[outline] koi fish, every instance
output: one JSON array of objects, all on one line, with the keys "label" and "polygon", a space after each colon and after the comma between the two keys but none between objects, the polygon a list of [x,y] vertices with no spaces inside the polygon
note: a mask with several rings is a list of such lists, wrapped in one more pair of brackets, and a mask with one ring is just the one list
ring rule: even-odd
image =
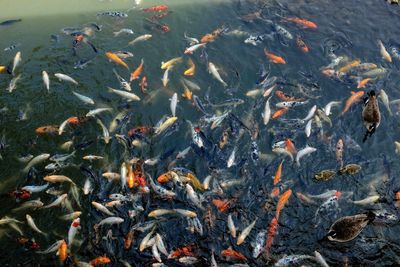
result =
[{"label": "koi fish", "polygon": [[205,47],[206,45],[206,43],[199,43],[201,44],[196,44],[186,48],[184,51],[184,54],[192,54],[198,49],[202,47]]},{"label": "koi fish", "polygon": [[208,65],[209,69],[208,67],[209,71],[209,73],[213,75],[215,79],[216,79],[221,83],[222,83],[225,88],[227,85],[225,81],[223,81],[219,73],[218,74],[218,70],[215,65],[211,62],[209,62],[209,67]]},{"label": "koi fish", "polygon": [[201,38],[200,42],[203,43],[207,43],[215,41],[215,39],[219,37],[219,36],[225,29],[226,28],[222,27],[215,30],[211,33],[208,33]]},{"label": "koi fish", "polygon": [[150,34],[145,34],[143,35],[142,35],[129,42],[128,45],[133,45],[137,42],[149,40],[151,37],[152,39],[152,35]]},{"label": "koi fish", "polygon": [[148,95],[147,90],[148,83],[147,82],[147,77],[145,76],[143,76],[140,83],[139,82],[140,89],[141,87],[141,91],[144,95]]},{"label": "koi fish", "polygon": [[184,89],[184,93],[182,94],[182,98],[183,97],[189,100],[192,100],[193,93],[185,86]]},{"label": "koi fish", "polygon": [[48,92],[50,88],[50,82],[48,73],[46,71],[42,71],[42,77],[44,84],[45,88],[46,88]]},{"label": "koi fish", "polygon": [[77,218],[72,221],[74,222],[72,222],[68,232],[68,242],[69,246],[71,246],[75,238],[75,236],[80,228],[80,218]]},{"label": "koi fish", "polygon": [[195,72],[196,67],[192,59],[190,58],[189,57],[188,62],[189,67],[188,69],[184,71],[184,75],[187,76],[192,76],[196,73]]},{"label": "koi fish", "polygon": [[366,78],[358,82],[357,87],[357,89],[362,88],[364,88],[367,83],[372,79],[370,78]]},{"label": "koi fish", "polygon": [[301,52],[307,53],[309,52],[309,48],[306,44],[299,35],[298,37],[297,35],[296,42],[296,43],[298,47],[299,48],[303,51]]},{"label": "koi fish", "polygon": [[288,22],[292,22],[305,28],[315,29],[317,28],[317,24],[308,20],[295,17],[291,17],[293,18],[284,18],[284,21]]},{"label": "koi fish", "polygon": [[276,90],[278,91],[275,91],[275,95],[283,101],[288,102],[292,101],[299,102],[303,101],[303,99],[298,99],[294,97],[287,94],[280,90]]},{"label": "koi fish", "polygon": [[273,181],[274,186],[278,184],[280,181],[282,172],[282,168],[284,160],[282,160],[277,169],[274,177],[272,178],[274,178]]},{"label": "koi fish", "polygon": [[147,8],[143,8],[142,11],[147,12],[159,12],[166,11],[170,8],[167,5],[163,4],[162,5],[152,6]]},{"label": "koi fish", "polygon": [[278,219],[279,219],[280,213],[283,208],[288,201],[292,193],[292,191],[293,190],[289,189],[283,193],[279,199],[277,205],[276,209],[276,213],[275,217]]},{"label": "koi fish", "polygon": [[265,249],[267,256],[269,256],[270,250],[272,246],[274,238],[277,232],[278,226],[278,219],[275,217],[274,217],[271,222],[268,228],[268,234],[266,243],[265,248]]},{"label": "koi fish", "polygon": [[38,127],[39,128],[35,129],[35,133],[41,135],[51,134],[55,134],[58,133],[59,129],[60,128],[56,125],[50,125],[46,126]]},{"label": "koi fish", "polygon": [[232,249],[233,248],[229,248],[221,251],[221,256],[222,256],[234,259],[234,260],[245,261],[246,263],[247,259],[242,253],[241,253]]},{"label": "koi fish", "polygon": [[13,63],[12,71],[11,72],[13,76],[14,74],[15,70],[21,61],[22,60],[21,56],[21,52],[17,52],[14,58]]},{"label": "koi fish", "polygon": [[138,79],[141,74],[143,69],[144,61],[145,60],[141,59],[141,63],[140,64],[136,69],[136,70],[133,71],[130,76],[130,82],[136,79]]},{"label": "koi fish", "polygon": [[338,70],[338,74],[341,75],[345,74],[353,68],[361,64],[361,61],[359,59],[355,59],[357,60],[354,60],[342,67]]},{"label": "koi fish", "polygon": [[272,62],[276,64],[286,64],[286,61],[281,57],[268,52],[264,47],[264,52],[267,58]]},{"label": "koi fish", "polygon": [[296,156],[296,160],[297,166],[300,166],[300,159],[304,156],[314,152],[318,149],[311,147],[307,145],[306,147],[299,151],[298,152]]},{"label": "koi fish", "polygon": [[174,58],[166,62],[161,62],[161,69],[165,70],[166,69],[167,69],[173,66],[182,61],[182,57],[177,57],[175,58]]},{"label": "koi fish", "polygon": [[124,67],[129,70],[129,66],[120,58],[115,54],[111,52],[106,52],[105,54],[107,58],[111,61],[115,62],[115,63]]},{"label": "koi fish", "polygon": [[291,139],[286,139],[285,142],[285,146],[286,150],[294,156],[297,152],[297,151],[294,144]]},{"label": "koi fish", "polygon": [[64,263],[68,256],[68,251],[67,253],[68,248],[67,243],[66,244],[65,240],[62,240],[61,244],[58,249],[58,255],[60,262]]},{"label": "koi fish", "polygon": [[212,202],[215,207],[219,210],[219,212],[223,213],[224,212],[230,207],[232,201],[231,200],[227,200],[213,199]]},{"label": "koi fish", "polygon": [[346,113],[355,102],[359,101],[364,94],[364,91],[353,92],[352,90],[351,95],[347,100],[345,106],[345,107],[342,112],[341,115],[345,115],[343,114]]},{"label": "koi fish", "polygon": [[271,117],[272,119],[276,119],[280,117],[286,113],[289,109],[287,108],[283,108],[279,109],[272,114]]},{"label": "koi fish", "polygon": [[103,265],[110,263],[111,261],[108,257],[104,256],[101,256],[97,257],[89,262],[89,264],[90,266]]},{"label": "koi fish", "polygon": [[383,44],[381,40],[378,40],[378,44],[380,48],[380,51],[382,58],[389,62],[392,62],[392,59],[390,55]]}]

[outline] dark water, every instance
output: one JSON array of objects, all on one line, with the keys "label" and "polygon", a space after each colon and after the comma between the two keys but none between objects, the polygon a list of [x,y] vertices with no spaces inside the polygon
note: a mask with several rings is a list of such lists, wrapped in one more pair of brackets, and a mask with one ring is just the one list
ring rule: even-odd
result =
[{"label": "dark water", "polygon": [[[391,105],[392,117],[380,100],[382,119],[380,127],[366,143],[362,143],[364,128],[361,118],[362,102],[354,105],[344,116],[340,116],[341,107],[332,109],[332,127],[323,123],[324,136],[332,139],[322,138],[315,124],[309,139],[304,133],[304,126],[297,128],[272,120],[264,127],[261,115],[266,101],[246,97],[246,92],[257,87],[258,73],[261,63],[271,70],[270,76],[278,76],[278,82],[304,85],[307,97],[292,86],[282,84],[283,92],[309,99],[308,104],[291,109],[283,118],[304,118],[313,104],[321,108],[331,101],[345,101],[352,91],[360,91],[352,79],[335,80],[322,75],[320,68],[330,63],[329,53],[373,63],[388,70],[387,74],[369,83],[365,91],[384,89],[391,101],[399,98],[399,60],[394,57],[391,64],[381,58],[376,40],[381,39],[386,47],[400,46],[398,21],[400,10],[398,6],[372,1],[291,1],[267,2],[261,16],[286,28],[295,38],[290,41],[276,35],[255,46],[243,43],[247,36],[222,35],[205,48],[209,60],[217,66],[228,87],[224,87],[208,73],[207,65],[199,50],[191,57],[196,65],[196,74],[191,80],[200,85],[202,91],[192,91],[204,102],[208,89],[211,103],[219,103],[231,98],[242,98],[245,103],[232,108],[231,112],[252,130],[258,126],[259,134],[256,141],[260,151],[260,159],[254,163],[250,156],[251,137],[247,130],[239,137],[239,126],[231,116],[215,129],[199,120],[205,115],[180,96],[183,91],[180,81],[188,56],[170,71],[170,83],[163,89],[160,62],[182,55],[187,44],[182,34],[198,38],[224,25],[231,31],[237,29],[255,35],[273,32],[271,24],[259,19],[247,23],[238,17],[257,11],[263,2],[234,1],[181,4],[177,1],[170,4],[171,13],[161,21],[171,27],[170,33],[160,33],[143,20],[150,15],[137,9],[130,11],[127,19],[97,17],[94,11],[70,15],[26,17],[18,24],[0,28],[2,49],[12,44],[20,44],[15,50],[0,52],[0,65],[9,65],[17,51],[21,51],[23,59],[16,72],[22,75],[16,90],[9,94],[5,89],[13,77],[9,74],[0,74],[0,108],[8,107],[0,116],[0,127],[8,146],[2,151],[0,192],[5,194],[25,185],[43,184],[42,177],[50,173],[43,169],[50,161],[36,166],[37,175],[29,176],[20,173],[25,166],[16,159],[24,154],[64,153],[59,146],[70,139],[76,144],[94,141],[86,150],[77,150],[71,166],[56,173],[70,177],[81,189],[86,179],[79,167],[92,169],[93,192],[86,196],[80,190],[80,209],[70,193],[73,210],[81,210],[81,229],[76,238],[78,242],[69,250],[72,257],[87,262],[100,255],[106,255],[112,259],[110,266],[121,266],[122,259],[134,266],[150,266],[153,261],[150,248],[140,253],[138,247],[147,232],[137,233],[129,250],[123,249],[123,238],[134,224],[148,220],[147,214],[156,208],[181,208],[195,211],[204,227],[204,235],[189,233],[186,218],[171,216],[157,223],[156,232],[161,234],[169,252],[182,246],[194,245],[199,266],[209,266],[212,249],[219,265],[226,266],[235,263],[219,255],[221,251],[231,246],[246,256],[250,266],[271,266],[284,255],[299,254],[313,255],[314,250],[318,250],[331,266],[341,266],[346,256],[349,266],[399,266],[400,230],[398,222],[367,226],[358,238],[348,243],[334,243],[323,239],[330,225],[339,217],[381,209],[398,215],[393,199],[400,186],[398,180],[399,166],[393,143],[400,138],[396,105]],[[132,220],[127,216],[128,204],[113,211],[126,221],[119,226],[103,227],[98,235],[105,236],[110,228],[116,240],[95,242],[96,236],[92,226],[107,217],[92,208],[90,201],[108,202],[108,194],[121,192],[119,183],[108,183],[100,174],[106,171],[119,172],[121,163],[134,157],[147,159],[162,155],[162,159],[154,166],[145,166],[145,171],[155,178],[167,171],[176,154],[192,144],[190,126],[187,121],[201,128],[210,142],[217,144],[225,128],[231,131],[228,145],[217,153],[206,153],[192,149],[185,159],[177,161],[176,165],[193,171],[201,181],[212,172],[218,182],[242,178],[241,183],[223,190],[223,194],[211,190],[205,192],[203,205],[212,211],[214,226],[210,228],[204,218],[205,212],[189,203],[184,189],[175,188],[176,200],[160,200],[153,192],[146,194],[133,190],[144,210]],[[130,148],[127,155],[115,137],[106,145],[101,138],[101,129],[94,119],[77,127],[69,127],[63,135],[36,136],[35,128],[46,125],[59,125],[70,116],[84,116],[91,108],[112,107],[114,112],[98,115],[107,127],[118,112],[127,110],[130,121],[116,132],[125,136],[129,129],[140,126],[154,126],[165,115],[170,115],[169,99],[174,92],[178,92],[177,124],[164,135],[152,137],[142,147]],[[286,157],[283,167],[281,192],[291,188],[293,193],[281,214],[270,257],[263,255],[253,259],[251,244],[259,232],[267,229],[275,213],[277,198],[271,199],[272,178],[282,158],[271,152],[271,145],[286,138],[293,139],[298,150],[308,145],[317,148],[317,152],[303,158],[299,168]],[[20,226],[25,236],[36,240],[42,249],[67,236],[70,223],[57,218],[71,211],[64,208],[10,212],[20,203],[3,195],[0,217],[9,216],[25,222]],[[124,99],[107,91],[107,87],[120,88],[112,68],[126,79],[130,76],[127,70],[107,61],[104,51],[129,50],[136,56],[125,60],[133,71],[144,58],[145,64],[143,74],[147,76],[151,97],[145,97],[140,91],[136,81],[132,83],[133,90],[143,101],[127,103]],[[25,249],[15,241],[19,234],[4,224],[0,229],[0,263],[12,266],[59,266],[55,253],[40,255]],[[315,227],[314,216],[319,205],[306,205],[296,197],[296,193],[320,194],[329,189],[354,193],[349,197],[340,198],[337,212],[324,217],[320,225]],[[320,170],[337,168],[334,149],[337,139],[351,137],[361,146],[358,150],[345,141],[344,162],[361,164],[362,170],[355,175],[337,176],[327,182],[317,182],[312,178]],[[103,25],[103,29],[87,38],[98,48],[98,55],[86,45],[78,46],[76,57],[72,53],[72,38],[60,32],[63,27],[82,27],[91,21]],[[237,246],[226,226],[227,215],[231,213],[239,232],[257,218],[256,224],[244,244]],[[282,17],[302,17],[317,23],[318,29],[304,29],[292,23],[282,22]],[[227,212],[221,213],[210,203],[215,198],[236,200]],[[385,201],[365,206],[356,206],[350,201],[363,199],[371,195],[379,195]],[[264,56],[263,48],[285,58],[287,65],[271,64]],[[31,214],[40,229],[49,234],[47,238],[32,231],[26,222],[25,213]],[[64,73],[79,81],[79,86],[57,81],[53,74],[58,72]],[[145,32],[154,35],[151,40],[128,47],[127,43]],[[97,103],[92,107],[84,104],[73,95],[72,90],[90,97]],[[310,53],[302,53],[296,45],[296,35],[301,35],[310,48]],[[112,32],[123,28],[132,28],[136,34],[114,38]],[[42,192],[33,194],[30,199],[40,198],[46,205],[56,198]],[[41,74],[43,69],[49,73],[51,81],[49,93],[44,89]],[[75,62],[96,56],[83,70],[73,68]],[[106,159],[91,163],[80,158],[88,154],[101,155]],[[236,165],[226,169],[226,160],[236,147]],[[61,42],[55,47],[51,47],[50,34],[58,34]],[[205,107],[210,114],[223,114],[224,108]],[[19,110],[27,111],[27,120],[17,121]],[[163,256],[166,266],[180,266],[177,260],[168,260]],[[270,101],[273,112],[279,99],[274,95]],[[69,193],[68,183],[54,187]],[[319,266],[313,260],[307,266]]]}]

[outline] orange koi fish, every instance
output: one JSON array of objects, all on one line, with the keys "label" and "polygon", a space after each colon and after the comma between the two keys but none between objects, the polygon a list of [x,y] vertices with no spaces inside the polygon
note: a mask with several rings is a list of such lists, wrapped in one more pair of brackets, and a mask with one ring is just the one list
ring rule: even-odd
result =
[{"label": "orange koi fish", "polygon": [[183,97],[189,100],[192,100],[192,96],[193,94],[186,86],[184,89],[184,93],[182,94],[182,98]]},{"label": "orange koi fish", "polygon": [[157,179],[158,183],[166,183],[170,181],[172,177],[173,176],[169,173],[171,172],[167,172],[165,173],[160,175]]},{"label": "orange koi fish", "polygon": [[59,130],[59,127],[56,125],[48,125],[50,126],[45,126],[39,127],[35,130],[36,134],[44,135],[47,134],[57,134]]},{"label": "orange koi fish", "polygon": [[282,168],[284,160],[282,160],[277,169],[275,174],[273,182],[274,186],[278,184],[280,181],[282,172]]},{"label": "orange koi fish", "polygon": [[271,117],[272,119],[276,119],[280,117],[285,114],[288,110],[288,108],[282,108],[278,110],[273,113]]},{"label": "orange koi fish", "polygon": [[68,247],[66,241],[64,240],[62,240],[62,242],[58,250],[59,261],[60,260],[63,264],[67,258],[68,254],[67,251]]},{"label": "orange koi fish", "polygon": [[143,66],[144,65],[144,61],[145,60],[141,59],[141,63],[140,64],[131,74],[130,78],[130,82],[136,79],[138,79],[142,72]]},{"label": "orange koi fish", "polygon": [[271,222],[268,229],[266,245],[265,244],[265,249],[267,256],[269,256],[270,250],[272,246],[274,238],[277,232],[278,226],[278,219],[275,217],[274,217]]},{"label": "orange koi fish", "polygon": [[74,116],[76,117],[71,117],[67,119],[69,124],[76,125],[81,124],[79,123],[83,123],[87,121],[88,121],[89,118],[87,117],[78,117]]},{"label": "orange koi fish", "polygon": [[90,261],[89,264],[93,266],[100,265],[102,265],[107,264],[111,262],[110,258],[109,258],[106,256],[100,256]]},{"label": "orange koi fish", "polygon": [[184,75],[187,76],[193,76],[195,73],[195,67],[196,69],[194,62],[193,63],[192,59],[189,58],[188,63],[189,67],[188,69],[184,71]]},{"label": "orange koi fish", "polygon": [[279,199],[277,204],[276,213],[276,218],[279,219],[280,213],[283,208],[288,201],[292,193],[292,191],[293,190],[289,189],[283,193]]},{"label": "orange koi fish", "polygon": [[294,144],[291,139],[286,139],[285,142],[285,146],[287,151],[290,152],[293,156],[298,153],[297,152],[297,151]]},{"label": "orange koi fish", "polygon": [[338,73],[342,75],[347,73],[348,71],[357,66],[361,64],[361,60],[357,59],[356,59],[342,67],[338,70]]},{"label": "orange koi fish", "polygon": [[111,52],[106,52],[105,54],[107,58],[111,61],[115,62],[115,63],[124,67],[129,70],[129,66],[120,58],[115,54]]},{"label": "orange koi fish", "polygon": [[317,24],[308,20],[295,17],[291,17],[293,18],[285,18],[284,21],[291,22],[292,22],[305,28],[315,29],[317,28]]},{"label": "orange koi fish", "polygon": [[193,252],[193,247],[191,246],[187,246],[185,247],[179,248],[174,251],[173,251],[169,254],[168,259],[173,259],[182,256],[194,256]]},{"label": "orange koi fish", "polygon": [[370,78],[366,78],[358,82],[357,87],[358,88],[364,88],[367,83],[372,79]]},{"label": "orange koi fish", "polygon": [[212,202],[215,207],[217,207],[218,211],[222,213],[226,211],[230,206],[230,205],[232,202],[231,200],[227,200],[213,199]]},{"label": "orange koi fish", "polygon": [[272,62],[276,64],[286,64],[286,61],[281,57],[268,52],[264,47],[264,52],[267,58]]},{"label": "orange koi fish", "polygon": [[134,173],[132,168],[132,164],[129,164],[128,169],[127,180],[128,188],[132,189],[134,185]]},{"label": "orange koi fish", "polygon": [[167,5],[163,4],[161,5],[159,5],[146,8],[142,9],[142,11],[147,12],[159,12],[166,11],[170,8]]},{"label": "orange koi fish", "polygon": [[247,261],[247,258],[241,253],[232,249],[233,248],[229,248],[222,251],[221,252],[221,256],[233,258],[233,259],[241,261]]},{"label": "orange koi fish", "polygon": [[303,51],[301,52],[307,53],[309,52],[309,48],[306,44],[299,35],[298,37],[297,35],[296,42],[297,46]]},{"label": "orange koi fish", "polygon": [[345,106],[345,107],[342,112],[341,115],[345,115],[343,114],[346,113],[355,102],[359,101],[362,96],[364,95],[364,91],[353,92],[352,90],[351,95],[347,100]]},{"label": "orange koi fish", "polygon": [[207,43],[215,41],[215,40],[225,29],[226,28],[222,27],[215,30],[211,33],[208,33],[201,38],[200,42],[203,43]]}]

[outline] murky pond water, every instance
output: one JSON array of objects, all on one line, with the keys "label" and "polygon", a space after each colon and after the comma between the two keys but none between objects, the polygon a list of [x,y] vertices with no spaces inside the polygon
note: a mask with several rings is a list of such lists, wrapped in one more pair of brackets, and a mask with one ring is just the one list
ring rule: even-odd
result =
[{"label": "murky pond water", "polygon": [[[400,231],[397,207],[400,203],[399,164],[395,141],[399,140],[400,56],[399,6],[380,1],[193,1],[121,1],[16,1],[4,0],[0,12],[0,22],[17,19],[22,21],[0,23],[0,152],[1,156],[0,259],[1,266],[86,266],[100,264],[99,256],[106,257],[107,266],[216,266],[243,266],[319,266],[314,251],[318,251],[330,266],[400,266]],[[338,219],[347,216],[374,213],[375,218],[370,220],[360,234],[351,241],[340,243],[328,239],[330,226]],[[363,142],[366,129],[363,123],[364,100],[373,91],[377,94],[367,101],[377,101],[380,112],[380,122],[374,133]],[[23,186],[44,186],[50,178],[49,187],[39,192],[22,191]],[[334,177],[318,182],[314,176],[328,169]],[[40,253],[59,240],[69,243],[48,253]],[[74,211],[81,211],[79,222],[60,218]],[[254,222],[254,226],[241,245],[239,235]],[[356,163],[362,169],[349,173],[340,168]],[[102,175],[107,172],[127,178],[110,181]],[[44,203],[42,208],[23,207],[33,200]],[[56,182],[54,175],[64,175],[73,181]],[[30,159],[45,153],[50,155],[34,164]],[[43,70],[49,75],[49,90],[44,86]],[[45,207],[62,196],[66,198],[54,207]],[[91,117],[86,113],[99,108],[107,109]],[[177,95],[175,121],[170,110]],[[200,41],[193,54],[183,52]],[[229,225],[231,218],[237,231],[235,238]],[[93,205],[93,201],[106,206],[102,212]],[[27,214],[44,234],[34,230]],[[118,76],[131,86],[131,91],[124,90],[124,83]],[[335,101],[328,116],[327,103]],[[57,72],[75,79],[76,85],[67,76],[55,77]],[[110,225],[101,220],[114,216]],[[129,57],[116,51],[130,52],[134,56]],[[290,254],[294,262],[283,262]],[[12,80],[17,86],[9,92]],[[253,255],[258,244],[261,252]],[[160,236],[166,248],[164,256]],[[160,69],[164,61],[170,66]],[[145,10],[155,6],[159,11]],[[79,228],[72,241],[74,228]],[[137,37],[145,38],[130,44]],[[342,113],[347,103],[350,109]]]}]

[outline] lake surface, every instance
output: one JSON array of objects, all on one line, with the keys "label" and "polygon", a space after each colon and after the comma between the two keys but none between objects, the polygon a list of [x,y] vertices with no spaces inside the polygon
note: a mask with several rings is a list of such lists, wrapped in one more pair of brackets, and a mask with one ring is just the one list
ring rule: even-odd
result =
[{"label": "lake surface", "polygon": [[[230,266],[241,261],[223,257],[220,253],[230,247],[246,256],[248,266],[272,266],[285,255],[314,255],[315,249],[321,253],[330,266],[400,266],[400,228],[398,219],[369,224],[354,241],[338,243],[327,240],[326,235],[331,224],[340,217],[373,211],[383,211],[399,217],[394,194],[400,191],[399,170],[399,156],[395,150],[395,141],[400,140],[399,122],[400,108],[396,101],[389,105],[390,113],[380,95],[378,102],[381,113],[381,122],[375,133],[363,143],[362,101],[355,103],[344,115],[340,114],[352,91],[385,91],[390,101],[400,99],[400,55],[392,54],[392,48],[400,49],[399,6],[380,1],[183,1],[143,1],[137,6],[131,1],[18,1],[4,0],[0,12],[0,20],[23,19],[15,24],[0,27],[0,64],[12,68],[14,57],[19,50],[23,58],[13,74],[0,73],[0,135],[4,136],[5,148],[0,150],[0,191],[2,198],[0,217],[11,217],[23,222],[18,224],[24,237],[35,240],[43,251],[58,240],[67,238],[71,222],[60,220],[59,216],[80,210],[81,227],[69,249],[70,260],[87,262],[99,256],[108,256],[112,261],[106,266],[122,266],[124,260],[132,266],[151,266],[155,261],[151,247],[139,252],[141,240],[152,230],[161,235],[169,252],[185,246],[192,246],[197,266],[210,266],[212,251],[219,266]],[[202,183],[208,175],[212,175],[210,190],[195,190],[202,200],[202,209],[193,204],[188,198],[185,188],[170,183],[161,185],[177,193],[175,199],[160,199],[152,189],[147,194],[137,188],[121,190],[120,182],[108,182],[101,174],[107,171],[120,172],[121,164],[136,157],[143,160],[159,158],[155,165],[143,164],[147,179],[155,179],[173,167],[183,167],[192,171]],[[16,241],[22,235],[7,225],[0,225],[0,262],[2,266],[62,266],[55,252],[42,255]],[[74,197],[69,183],[55,183],[49,185],[66,194],[71,204],[47,209],[12,211],[26,201],[39,198],[46,205],[58,198],[42,190],[19,202],[8,194],[27,185],[44,185],[43,176],[57,174],[69,176],[78,187],[78,197]],[[293,193],[280,213],[278,228],[268,255],[264,252],[256,258],[252,257],[254,243],[258,232],[267,231],[275,215],[279,196],[271,197],[275,172],[283,159],[282,177],[277,185],[281,194],[290,188]],[[107,145],[102,138],[102,129],[94,117],[78,125],[68,125],[63,134],[35,134],[35,128],[48,125],[60,126],[68,117],[86,115],[90,110],[104,107],[113,109],[95,116],[108,128],[117,114],[124,112],[128,115],[119,124]],[[267,89],[276,83],[269,102],[273,114],[277,109],[274,104],[282,101],[274,92],[279,90],[307,103],[292,108],[278,119],[272,119],[264,126],[262,115],[267,98],[262,96],[248,97],[248,92],[255,89]],[[156,127],[160,121],[171,115],[170,100],[175,91],[179,99],[176,111],[177,121],[161,135],[136,136],[136,143],[125,148],[121,136],[128,138],[128,130],[142,126]],[[127,196],[130,191],[138,200],[109,209],[125,221],[118,225],[104,225],[96,232],[93,227],[108,216],[92,208],[91,202],[108,203],[110,194],[120,192]],[[363,71],[352,70],[339,77],[328,77],[320,71],[340,56],[349,58],[333,68],[337,71],[354,59],[372,63],[386,71],[383,75],[363,76]],[[46,170],[49,160],[34,166],[28,174],[21,172],[27,164],[17,159],[27,155],[72,153],[75,149],[74,157],[66,161],[70,165],[54,172]],[[316,182],[314,175],[325,169],[338,170],[334,147],[340,138],[344,140],[343,165],[352,163],[361,165],[361,171],[353,175],[336,175],[327,182]],[[331,101],[341,101],[329,117],[333,125],[323,122],[321,130],[314,118],[310,137],[305,134],[305,123],[295,123],[294,119],[303,119],[314,105],[322,109]],[[113,69],[127,81],[143,59],[145,64],[140,78],[131,83],[132,91],[142,99],[131,102],[109,91],[108,87],[121,89]],[[293,141],[298,151],[308,145],[318,150],[300,159],[300,167],[288,157],[272,152],[273,144],[289,138]],[[185,217],[172,215],[153,219],[147,216],[152,210],[177,208],[194,211],[203,226],[203,233],[192,232]],[[297,193],[316,195],[334,189],[342,193],[337,206],[322,214],[315,213],[324,200],[315,199],[315,204],[306,203],[299,198]],[[190,57],[196,66],[195,76],[185,78],[199,85],[201,90],[191,90],[203,103],[206,114],[183,96],[182,80]],[[226,29],[216,39],[188,56],[183,53],[189,45],[183,34],[199,39],[219,28]],[[256,224],[243,244],[237,246],[227,227],[227,218],[230,213],[239,233],[257,218]],[[123,60],[130,66],[130,71],[106,59],[105,52],[119,50],[131,51],[135,56]],[[142,233],[136,230],[131,248],[124,249],[124,238],[133,226],[148,221],[156,221],[156,226]],[[161,12],[146,12],[140,9],[163,4],[168,4],[170,13],[158,22],[150,23],[146,19]],[[67,27],[85,31],[87,42],[80,42],[73,51],[74,37],[61,31]],[[161,63],[180,56],[183,60],[169,69],[169,83],[164,87],[162,80],[165,70],[160,69]],[[264,88],[258,84],[261,65],[277,79]],[[192,127],[198,126],[204,134],[204,149],[192,142]],[[319,25],[316,29],[305,28],[284,18],[304,18]],[[231,200],[228,210],[220,213],[213,203],[214,199]],[[273,64],[264,54],[264,49],[285,59],[286,64]],[[358,206],[352,202],[379,194],[379,202]],[[26,222],[25,214],[30,214],[45,236],[32,230]],[[211,127],[210,117],[226,113],[230,114],[215,128]],[[391,63],[382,58],[377,40],[382,41],[392,58]],[[208,61],[215,65],[226,87],[209,73]],[[54,73],[63,73],[77,80],[78,85],[56,79]],[[127,19],[96,14],[108,11],[127,12]],[[180,261],[161,255],[165,266],[185,266]],[[85,104],[74,95],[73,91],[94,99],[95,105]],[[293,263],[288,266],[320,266],[314,259]],[[149,96],[142,93],[139,84],[143,76],[147,76]],[[143,34],[152,34],[152,39],[128,45],[130,41]],[[309,53],[304,53],[296,44],[297,35],[309,46]],[[42,78],[43,69],[50,75],[50,91],[45,90]],[[6,90],[11,80],[20,74],[17,88],[10,93]],[[255,45],[243,42],[251,35],[264,39]],[[91,181],[93,190],[86,196],[82,190],[87,179]],[[122,33],[116,38],[113,33],[123,28],[133,29],[134,35]],[[223,132],[228,132],[228,143],[220,150],[219,145]],[[292,40],[277,32],[277,24],[292,34]],[[62,150],[61,145],[71,139],[75,145],[68,151]],[[177,152],[192,147],[184,159],[176,159]],[[357,80],[371,78],[365,88],[357,88]],[[232,99],[241,99],[243,103],[235,105],[218,105]],[[81,159],[86,155],[97,155],[105,158],[91,161]],[[260,16],[251,21],[245,16],[261,9]],[[137,206],[142,207],[132,219],[127,212]],[[234,150],[236,154],[233,166],[226,166]],[[82,68],[73,68],[80,61],[91,60]],[[168,24],[170,31],[164,32],[158,28],[160,24]],[[252,157],[254,142],[258,148],[258,158]],[[16,49],[3,51],[14,44]],[[110,229],[114,238],[106,237]],[[100,32],[92,23],[102,26]],[[57,43],[51,36],[58,36]]]}]

